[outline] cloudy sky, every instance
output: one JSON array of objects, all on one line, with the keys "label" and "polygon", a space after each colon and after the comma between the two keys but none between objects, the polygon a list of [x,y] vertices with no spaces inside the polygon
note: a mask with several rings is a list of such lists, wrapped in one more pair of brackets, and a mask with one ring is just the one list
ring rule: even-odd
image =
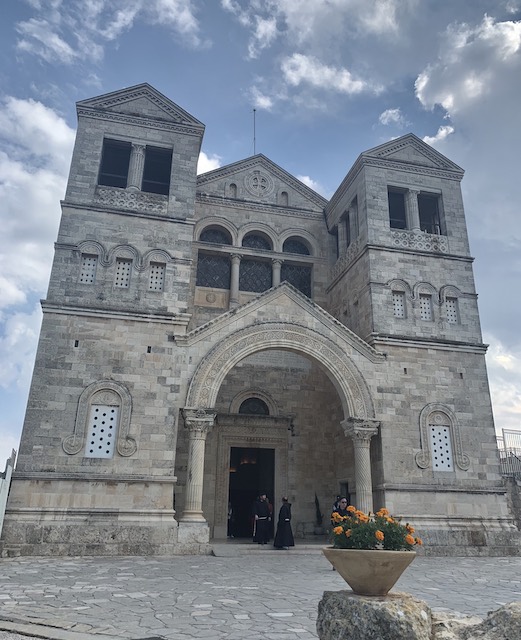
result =
[{"label": "cloudy sky", "polygon": [[12,448],[18,445],[41,319],[39,300],[45,296],[76,127],[75,102],[146,81],[207,125],[200,162],[201,172],[253,155],[253,113],[255,108],[255,149],[329,198],[361,151],[408,132],[415,133],[466,170],[463,187],[484,338],[490,346],[487,359],[497,429],[521,429],[521,284],[520,128],[521,82],[521,0],[20,0],[4,4],[0,34],[0,472]]}]

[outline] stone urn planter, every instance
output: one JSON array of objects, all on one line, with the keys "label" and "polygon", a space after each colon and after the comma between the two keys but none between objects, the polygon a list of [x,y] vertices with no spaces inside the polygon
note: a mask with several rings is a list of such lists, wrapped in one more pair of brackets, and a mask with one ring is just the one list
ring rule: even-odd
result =
[{"label": "stone urn planter", "polygon": [[404,571],[416,557],[416,552],[412,551],[369,550],[351,549],[338,549],[331,547],[323,548],[323,553],[339,574],[357,595],[374,596],[385,596],[395,584]]}]

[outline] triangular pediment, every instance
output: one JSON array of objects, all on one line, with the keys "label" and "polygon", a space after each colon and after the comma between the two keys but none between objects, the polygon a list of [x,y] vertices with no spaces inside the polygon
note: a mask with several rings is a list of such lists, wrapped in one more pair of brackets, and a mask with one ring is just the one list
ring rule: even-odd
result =
[{"label": "triangular pediment", "polygon": [[147,83],[138,85],[106,94],[93,98],[77,102],[78,109],[91,109],[97,111],[103,111],[149,119],[179,124],[204,129],[204,125],[191,115]]},{"label": "triangular pediment", "polygon": [[446,171],[451,171],[463,174],[463,169],[457,165],[435,149],[413,134],[410,133],[368,150],[361,154],[362,159],[378,158],[386,160],[431,168]]},{"label": "triangular pediment", "polygon": [[262,154],[259,154],[199,175],[197,179],[197,191],[202,194],[222,197],[226,187],[232,183],[238,186],[239,197],[245,200],[270,204],[278,204],[282,190],[287,192],[290,206],[311,209],[321,212],[327,203],[325,198],[286,171]]},{"label": "triangular pediment", "polygon": [[325,336],[330,340],[344,345],[347,353],[358,353],[373,362],[378,362],[386,358],[353,332],[287,282],[283,282],[243,305],[227,312],[181,337],[176,337],[176,342],[180,345],[191,345],[201,341],[207,341],[217,336],[221,339],[237,330],[250,326],[269,323],[283,323],[306,328]]}]

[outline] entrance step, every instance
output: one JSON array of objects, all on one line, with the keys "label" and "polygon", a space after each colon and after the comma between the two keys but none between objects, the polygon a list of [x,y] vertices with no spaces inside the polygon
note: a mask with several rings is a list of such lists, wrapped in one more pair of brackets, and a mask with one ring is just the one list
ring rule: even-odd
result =
[{"label": "entrance step", "polygon": [[290,547],[288,550],[276,549],[270,544],[262,545],[237,541],[211,541],[212,554],[217,557],[233,557],[256,554],[281,555],[292,554],[321,554],[324,547],[328,546],[329,542],[325,540],[318,542],[314,542],[303,540],[300,542],[297,540],[294,547]]}]

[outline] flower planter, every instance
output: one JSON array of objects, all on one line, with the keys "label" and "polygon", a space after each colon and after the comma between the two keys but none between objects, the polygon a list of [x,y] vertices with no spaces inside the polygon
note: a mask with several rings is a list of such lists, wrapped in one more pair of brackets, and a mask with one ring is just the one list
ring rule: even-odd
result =
[{"label": "flower planter", "polygon": [[355,594],[370,596],[385,596],[395,584],[404,571],[414,559],[417,554],[413,551],[363,550],[355,549],[336,549],[332,547],[323,548],[323,553],[329,561],[351,588]]}]

